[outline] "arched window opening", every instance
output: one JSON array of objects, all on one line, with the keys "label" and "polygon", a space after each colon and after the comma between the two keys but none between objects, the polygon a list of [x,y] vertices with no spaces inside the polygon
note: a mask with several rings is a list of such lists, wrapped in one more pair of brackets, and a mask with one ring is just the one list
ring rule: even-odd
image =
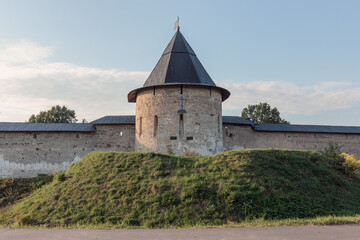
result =
[{"label": "arched window opening", "polygon": [[156,137],[157,133],[158,125],[158,117],[156,114],[154,117],[154,135],[152,136]]}]

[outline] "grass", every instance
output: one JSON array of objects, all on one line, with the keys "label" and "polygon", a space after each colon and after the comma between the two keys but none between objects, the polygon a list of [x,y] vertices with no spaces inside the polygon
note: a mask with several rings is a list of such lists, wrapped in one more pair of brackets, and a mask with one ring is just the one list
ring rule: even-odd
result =
[{"label": "grass", "polygon": [[228,152],[213,156],[178,157],[152,153],[128,153],[92,152],[79,162],[71,166],[66,172],[56,175],[53,181],[37,190],[22,201],[6,208],[0,218],[0,225],[5,226],[81,227],[126,228],[165,228],[213,226],[270,226],[287,225],[360,223],[360,181],[357,177],[348,175],[343,167],[335,164],[331,159],[318,152],[283,150],[244,150]]},{"label": "grass", "polygon": [[18,201],[26,197],[31,194],[35,190],[52,181],[52,176],[44,175],[38,175],[38,177],[32,178],[0,178],[0,209],[3,209],[8,206],[13,204]]}]

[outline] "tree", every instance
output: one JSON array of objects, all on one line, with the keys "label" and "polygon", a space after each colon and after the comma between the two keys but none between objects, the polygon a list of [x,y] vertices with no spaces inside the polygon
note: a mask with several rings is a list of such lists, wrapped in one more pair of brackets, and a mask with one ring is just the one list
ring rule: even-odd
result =
[{"label": "tree", "polygon": [[290,124],[290,122],[285,120],[280,117],[280,113],[277,109],[275,106],[275,108],[271,108],[269,104],[265,103],[259,103],[261,104],[252,105],[248,105],[248,107],[243,109],[241,117],[249,120],[255,123],[261,123],[282,124]]},{"label": "tree", "polygon": [[77,120],[75,115],[75,111],[69,109],[65,106],[55,105],[57,106],[53,106],[50,110],[42,111],[40,111],[40,113],[36,115],[32,114],[28,121],[31,123],[75,123]]}]

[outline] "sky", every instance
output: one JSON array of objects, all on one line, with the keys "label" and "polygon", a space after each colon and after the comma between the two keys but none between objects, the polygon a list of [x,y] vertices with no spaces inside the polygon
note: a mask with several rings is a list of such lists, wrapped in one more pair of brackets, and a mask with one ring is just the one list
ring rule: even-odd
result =
[{"label": "sky", "polygon": [[223,0],[219,1],[183,0],[142,0],[121,1],[117,0],[0,0],[0,122],[26,122],[30,116],[59,104],[75,110],[79,120],[84,119],[91,121],[106,115],[126,115],[135,114],[135,103],[127,103],[127,93],[133,89],[141,87],[156,64],[169,41],[175,33],[173,26],[179,15],[181,31],[216,84],[229,90],[232,96],[223,103],[223,115],[240,116],[243,108],[250,104],[266,102],[280,111],[281,117],[295,124],[337,125],[360,126],[360,0],[303,0],[299,1],[279,0]]}]

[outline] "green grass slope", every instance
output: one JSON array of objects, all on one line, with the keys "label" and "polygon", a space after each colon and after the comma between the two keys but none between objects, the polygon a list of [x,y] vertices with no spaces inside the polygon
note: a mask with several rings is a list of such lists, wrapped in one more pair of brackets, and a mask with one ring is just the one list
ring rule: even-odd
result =
[{"label": "green grass slope", "polygon": [[118,153],[96,152],[88,154],[84,159],[73,165],[63,174],[58,174],[51,183],[44,186],[28,197],[3,213],[0,217],[0,224],[7,226],[26,225],[64,226],[115,225],[119,227],[137,226],[154,228],[171,227],[188,227],[196,225],[216,225],[240,223],[246,220],[260,218],[271,219],[306,218],[318,216],[341,215],[352,215],[360,213],[360,180],[356,177],[350,177],[346,175],[343,168],[332,163],[332,160],[319,153],[306,151],[268,150],[245,150],[241,151],[233,151],[209,157],[180,157],[151,153]]},{"label": "green grass slope", "polygon": [[2,209],[3,209],[7,206],[15,203],[16,202],[29,195],[34,191],[44,185],[52,181],[52,176],[44,175],[39,175],[38,177],[32,178],[0,178],[0,214]]}]

